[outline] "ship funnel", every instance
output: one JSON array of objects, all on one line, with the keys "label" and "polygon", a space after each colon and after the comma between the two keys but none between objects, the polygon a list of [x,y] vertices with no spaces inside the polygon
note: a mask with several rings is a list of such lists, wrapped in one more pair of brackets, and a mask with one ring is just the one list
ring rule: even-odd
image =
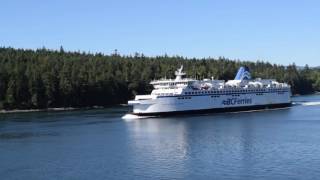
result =
[{"label": "ship funnel", "polygon": [[234,80],[249,80],[251,79],[251,75],[248,67],[246,66],[242,67],[240,67],[237,73],[237,75],[236,75]]}]

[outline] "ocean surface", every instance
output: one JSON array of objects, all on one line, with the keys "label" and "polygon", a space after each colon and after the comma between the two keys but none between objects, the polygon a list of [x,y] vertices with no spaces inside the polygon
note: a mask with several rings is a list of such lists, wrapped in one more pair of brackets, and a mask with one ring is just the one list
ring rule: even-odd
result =
[{"label": "ocean surface", "polygon": [[120,118],[127,113],[128,107],[117,107],[106,109],[57,112],[45,112],[6,114],[0,114],[0,179],[6,180],[15,179],[45,180],[58,179],[74,180],[87,179],[143,179],[277,179],[320,179],[320,95],[293,97],[294,106],[285,109],[235,113],[211,114],[157,118],[149,118],[124,120]]}]

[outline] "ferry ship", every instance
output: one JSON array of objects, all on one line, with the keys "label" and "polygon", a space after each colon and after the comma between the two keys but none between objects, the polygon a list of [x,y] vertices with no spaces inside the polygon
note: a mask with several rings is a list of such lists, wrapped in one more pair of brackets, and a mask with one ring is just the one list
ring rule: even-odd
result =
[{"label": "ferry ship", "polygon": [[240,67],[236,75],[234,80],[230,80],[226,81],[222,80],[208,79],[198,80],[190,78],[184,78],[183,65],[175,73],[176,79],[167,79],[155,80],[150,83],[154,88],[150,95],[136,95],[134,100],[128,101],[128,105],[134,106],[133,107],[131,114],[141,116],[170,115],[174,114],[197,113],[220,112],[255,110],[269,108],[277,108],[291,106],[291,86],[285,83],[280,83],[273,79],[252,79],[248,66]]}]

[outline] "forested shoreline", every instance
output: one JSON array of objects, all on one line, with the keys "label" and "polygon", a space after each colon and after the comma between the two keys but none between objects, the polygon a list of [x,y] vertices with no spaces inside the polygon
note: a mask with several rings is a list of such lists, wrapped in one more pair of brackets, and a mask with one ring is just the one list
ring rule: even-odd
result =
[{"label": "forested shoreline", "polygon": [[209,77],[213,77],[217,79],[233,79],[237,70],[240,66],[245,65],[249,67],[253,77],[270,78],[276,79],[281,82],[288,82],[292,87],[293,94],[308,94],[316,91],[320,91],[320,70],[317,68],[309,68],[307,65],[303,68],[297,68],[295,64],[287,66],[279,65],[260,61],[254,62],[234,60],[230,60],[222,57],[217,59],[211,58],[196,59],[194,58],[190,59],[178,56],[168,56],[146,57],[142,54],[137,53],[132,56],[122,56],[116,53],[109,55],[105,55],[100,53],[70,52],[65,52],[62,47],[58,50],[49,50],[44,48],[35,50],[18,49],[3,47],[0,50],[0,109],[10,110],[11,109],[40,109],[60,107],[77,107],[108,106],[125,103],[136,94],[142,94],[150,92],[153,88],[148,84],[152,80],[164,77],[169,78],[174,78],[174,72],[180,65],[184,65],[184,70],[188,76],[199,79]]}]

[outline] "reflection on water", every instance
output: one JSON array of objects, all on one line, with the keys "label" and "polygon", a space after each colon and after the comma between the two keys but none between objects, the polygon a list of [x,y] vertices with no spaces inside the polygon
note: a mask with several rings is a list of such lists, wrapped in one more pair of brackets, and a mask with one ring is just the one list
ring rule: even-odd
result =
[{"label": "reflection on water", "polygon": [[[184,162],[187,157],[188,146],[187,137],[187,124],[183,121],[179,121],[179,120],[172,122],[168,119],[161,119],[164,121],[159,121],[156,119],[147,119],[143,120],[142,119],[138,120],[127,122],[127,127],[128,133],[130,140],[130,152],[132,159],[129,163],[132,163],[131,166],[143,166],[144,171],[146,172],[146,176],[150,176],[150,178],[156,178],[166,177],[170,178],[177,177],[177,172],[184,173]],[[134,169],[133,174],[138,174],[141,169]],[[148,165],[142,165],[146,162],[144,161],[148,162]],[[154,169],[158,169],[157,173],[154,172]],[[155,173],[157,176],[155,177]]]},{"label": "reflection on water", "polygon": [[[128,108],[115,108],[103,110],[19,114],[0,116],[0,177],[4,179],[162,179],[317,179],[320,174],[318,170],[320,162],[320,106],[316,105],[309,106],[297,105],[287,109],[257,112],[235,113],[213,114],[164,118],[149,118],[125,121],[120,118],[127,112]],[[294,98],[298,102],[313,102],[320,101],[319,96],[303,96]]]}]

